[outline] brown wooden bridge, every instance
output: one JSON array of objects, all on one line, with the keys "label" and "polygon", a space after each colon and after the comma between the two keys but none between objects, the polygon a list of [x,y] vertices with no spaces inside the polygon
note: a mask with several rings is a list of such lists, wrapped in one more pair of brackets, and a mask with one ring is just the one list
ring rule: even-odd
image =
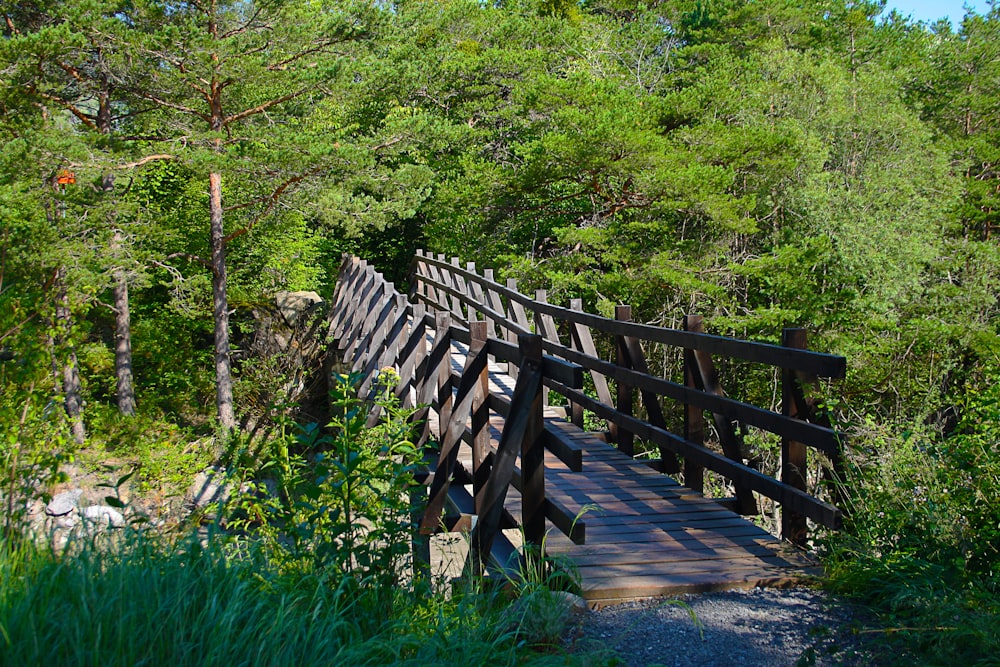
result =
[{"label": "brown wooden bridge", "polygon": [[[842,523],[841,511],[818,495],[835,497],[842,459],[841,438],[815,410],[814,388],[824,379],[844,377],[845,358],[805,350],[805,331],[786,328],[781,346],[703,334],[701,317],[686,316],[683,331],[633,323],[628,306],[618,306],[614,320],[583,312],[578,299],[567,308],[548,303],[542,290],[532,298],[518,292],[513,280],[501,286],[488,269],[480,275],[473,266],[419,252],[414,261],[410,295],[404,296],[362,259],[345,256],[334,299],[330,334],[345,365],[360,376],[360,396],[369,396],[379,371],[391,366],[401,377],[395,391],[405,407],[413,407],[423,443],[431,443],[421,534],[460,530],[469,534],[469,566],[474,572],[510,568],[523,556],[503,532],[518,527],[526,545],[569,560],[578,573],[585,598],[595,605],[650,596],[740,587],[789,585],[816,571],[806,551],[810,525],[836,530]],[[723,392],[716,362],[730,364],[735,360],[772,367],[781,393],[781,412],[732,399]],[[765,475],[746,454],[745,439],[770,437],[780,452],[780,478]],[[647,362],[653,350],[683,366],[682,382],[651,374]],[[760,526],[779,517],[781,540]],[[584,423],[601,423],[601,432],[585,432]],[[675,434],[668,426],[669,414],[682,425]]]}]

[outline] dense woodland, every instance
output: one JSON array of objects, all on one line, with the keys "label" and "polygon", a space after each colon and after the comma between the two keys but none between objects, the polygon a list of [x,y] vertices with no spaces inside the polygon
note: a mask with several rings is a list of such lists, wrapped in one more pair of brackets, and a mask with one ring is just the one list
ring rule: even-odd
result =
[{"label": "dense woodland", "polygon": [[[847,531],[824,547],[844,586],[876,595],[895,612],[932,606],[991,614],[1000,583],[1000,303],[1000,5],[957,23],[917,24],[872,2],[835,0],[661,0],[511,0],[494,4],[459,0],[379,2],[301,1],[22,0],[4,3],[0,65],[0,417],[6,466],[24,465],[27,453],[53,467],[75,447],[96,443],[117,451],[174,447],[199,435],[279,415],[280,366],[248,363],[254,309],[284,289],[330,292],[342,251],[358,252],[401,282],[418,246],[488,266],[528,287],[546,287],[553,302],[582,297],[587,309],[608,314],[616,303],[631,303],[636,320],[675,327],[687,313],[702,313],[710,332],[775,342],[786,325],[810,329],[810,347],[847,356],[848,378],[826,389],[825,404],[850,439],[852,487]],[[963,621],[959,638],[928,621],[917,641],[983,657],[997,629]],[[739,393],[768,402],[774,383],[749,374],[731,379]]]}]

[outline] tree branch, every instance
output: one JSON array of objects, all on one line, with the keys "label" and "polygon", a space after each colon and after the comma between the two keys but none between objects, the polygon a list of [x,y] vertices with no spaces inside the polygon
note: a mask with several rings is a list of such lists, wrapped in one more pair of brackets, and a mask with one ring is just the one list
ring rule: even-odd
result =
[{"label": "tree branch", "polygon": [[310,176],[321,171],[322,167],[317,167],[295,176],[282,183],[270,194],[232,208],[227,210],[233,210],[237,208],[246,208],[255,204],[267,202],[265,209],[253,219],[251,223],[242,228],[235,231],[224,237],[223,243],[227,243],[248,233],[265,217],[271,213],[276,206],[280,198],[289,188],[300,183]]},{"label": "tree branch", "polygon": [[158,105],[192,115],[202,120],[207,123],[211,123],[211,117],[207,114],[202,113],[184,105],[174,103],[163,99],[153,94],[147,92],[139,91],[138,94],[142,97]]},{"label": "tree branch", "polygon": [[[164,259],[167,260],[178,258],[182,258],[200,264],[205,268],[212,269],[211,263],[208,261],[194,254],[182,252],[168,254]],[[171,272],[179,272],[176,268],[154,260],[152,263]]]},{"label": "tree branch", "polygon": [[139,167],[153,161],[162,160],[171,160],[176,159],[176,156],[168,154],[154,154],[141,159],[135,162],[125,164],[117,166],[120,169],[131,169]]},{"label": "tree branch", "polygon": [[270,100],[250,109],[245,110],[227,117],[223,120],[226,125],[243,119],[263,112],[270,108],[291,100],[309,91],[311,88],[303,88],[299,90]]}]

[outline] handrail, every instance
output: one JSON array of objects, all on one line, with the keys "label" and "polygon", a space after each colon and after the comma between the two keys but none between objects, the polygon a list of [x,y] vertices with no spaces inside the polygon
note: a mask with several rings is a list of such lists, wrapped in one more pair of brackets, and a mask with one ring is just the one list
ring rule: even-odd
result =
[{"label": "handrail", "polygon": [[[414,262],[417,277],[432,282],[434,277],[419,272],[419,264],[423,262],[475,282],[481,287],[490,289],[534,312],[592,328],[614,336],[628,336],[651,342],[756,362],[782,368],[795,369],[821,377],[836,379],[846,377],[846,359],[840,356],[806,350],[790,349],[782,346],[701,333],[697,333],[617,320],[536,301],[523,294],[454,264],[444,261],[443,255],[437,259],[418,249]],[[475,303],[468,294],[460,292],[453,287],[437,283],[436,287],[480,310],[480,305]],[[516,332],[523,327],[503,316],[505,325]]]},{"label": "handrail", "polygon": [[[524,539],[540,548],[544,540],[546,518],[576,543],[584,543],[586,526],[570,510],[545,494],[543,449],[547,448],[561,458],[572,471],[582,469],[580,451],[572,451],[542,417],[542,385],[582,387],[582,367],[570,361],[543,354],[540,337],[525,332],[516,345],[488,336],[485,323],[452,323],[453,309],[426,310],[423,305],[411,303],[365,261],[345,254],[334,295],[328,332],[351,370],[360,374],[359,395],[366,398],[378,388],[374,385],[381,370],[391,366],[400,375],[395,391],[405,407],[417,408],[412,418],[418,427],[420,445],[435,435],[440,447],[429,474],[428,506],[419,522],[422,535],[434,532],[442,526],[472,528],[471,522],[447,514],[455,504],[453,496],[467,494],[461,486],[452,486],[452,479],[472,480],[475,496],[458,503],[481,516],[473,531],[470,565],[476,571],[509,567],[501,555],[514,552],[499,528],[508,527],[503,501],[511,484],[521,492]],[[487,357],[507,361],[520,367],[517,385],[506,409],[507,417],[501,441],[494,453],[490,445],[488,412],[495,398],[489,394]],[[453,372],[451,355],[454,340],[469,346],[462,372]],[[457,458],[461,442],[472,444],[474,469],[466,472]],[[438,414],[439,431],[431,435],[428,417],[432,409]],[[378,405],[371,406],[370,426],[379,418]],[[519,456],[522,464],[519,472],[512,466]]]}]

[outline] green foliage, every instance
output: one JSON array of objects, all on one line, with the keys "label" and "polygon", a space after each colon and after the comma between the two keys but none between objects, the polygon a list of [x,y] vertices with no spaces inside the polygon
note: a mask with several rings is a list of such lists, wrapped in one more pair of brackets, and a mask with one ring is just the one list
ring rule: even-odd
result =
[{"label": "green foliage", "polygon": [[[327,435],[314,425],[274,441],[254,480],[271,479],[268,495],[254,495],[254,483],[246,483],[225,524],[228,532],[168,534],[133,530],[77,537],[62,553],[33,542],[0,541],[0,664],[90,664],[96,659],[107,665],[162,664],[385,664],[418,665],[491,664],[575,664],[572,658],[531,653],[523,633],[512,626],[502,597],[475,589],[446,596],[432,592],[423,581],[406,576],[405,555],[410,531],[407,492],[412,484],[412,463],[417,453],[408,439],[407,415],[395,408],[388,381],[378,401],[387,419],[375,429],[365,428],[366,407],[351,397],[354,387],[346,378],[335,393],[340,411]],[[542,589],[535,585],[528,608],[539,611]],[[117,490],[128,474],[111,485]]]},{"label": "green foliage", "polygon": [[399,409],[393,395],[386,389],[377,400],[384,417],[377,427],[367,428],[367,409],[356,400],[356,378],[341,377],[333,390],[333,409],[336,414],[326,432],[314,424],[299,428],[297,433],[281,433],[266,452],[258,452],[254,458],[257,468],[245,470],[241,485],[252,491],[236,499],[225,525],[232,529],[247,531],[277,569],[291,576],[311,573],[378,581],[388,586],[397,583],[408,553],[411,521],[409,504],[415,463],[421,458],[412,440],[406,412]]}]

